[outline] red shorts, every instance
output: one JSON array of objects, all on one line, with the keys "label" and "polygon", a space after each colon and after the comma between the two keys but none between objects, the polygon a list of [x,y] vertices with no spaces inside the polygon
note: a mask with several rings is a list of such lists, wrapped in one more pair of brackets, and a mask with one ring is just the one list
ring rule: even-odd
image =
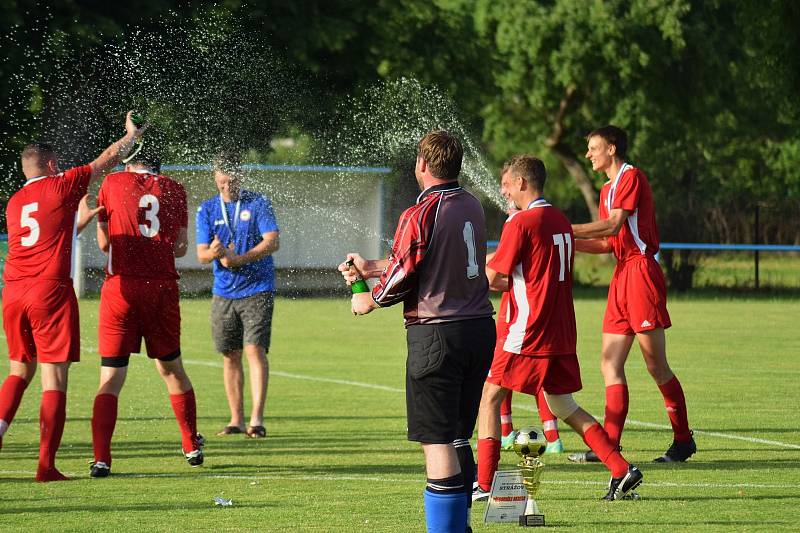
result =
[{"label": "red shorts", "polygon": [[666,286],[664,276],[658,263],[651,256],[642,256],[617,265],[610,283],[607,305],[603,323],[603,333],[630,335],[659,328],[670,328],[671,322],[666,306]]},{"label": "red shorts", "polygon": [[29,362],[36,360],[43,363],[77,362],[80,358],[80,337],[78,304],[71,282],[56,280],[26,280],[10,282],[3,288],[3,324],[9,348],[9,358],[14,361]]},{"label": "red shorts", "polygon": [[569,394],[581,390],[582,386],[579,364],[577,354],[552,356],[530,356],[511,353],[497,348],[486,381],[504,388],[536,396],[541,388],[551,394]]},{"label": "red shorts", "polygon": [[98,330],[99,338],[99,352],[102,357],[122,357],[141,352],[141,339],[144,338],[148,356],[155,359],[173,354],[180,349],[180,321],[179,292],[176,280],[147,279],[118,276],[113,276],[106,279],[102,287]]}]

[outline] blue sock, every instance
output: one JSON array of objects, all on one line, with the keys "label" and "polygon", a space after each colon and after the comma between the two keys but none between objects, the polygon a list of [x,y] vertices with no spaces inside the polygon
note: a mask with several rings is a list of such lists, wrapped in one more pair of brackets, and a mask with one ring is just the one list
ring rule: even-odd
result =
[{"label": "blue sock", "polygon": [[424,490],[424,500],[427,529],[428,533],[462,533],[466,530],[467,502],[463,491],[449,493],[433,492]]}]

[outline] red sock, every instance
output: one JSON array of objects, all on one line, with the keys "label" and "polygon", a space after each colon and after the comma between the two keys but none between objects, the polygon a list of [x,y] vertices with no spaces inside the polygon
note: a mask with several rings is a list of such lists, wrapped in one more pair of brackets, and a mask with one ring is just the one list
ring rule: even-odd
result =
[{"label": "red sock", "polygon": [[596,423],[589,428],[583,435],[583,440],[595,453],[598,457],[611,472],[612,477],[619,477],[624,476],[628,469],[629,463],[622,456],[619,452],[617,446],[610,439],[608,435],[600,424]]},{"label": "red sock", "polygon": [[505,436],[509,434],[513,431],[512,408],[511,409],[512,401],[512,391],[508,391],[500,406],[501,431],[501,435]]},{"label": "red sock", "polygon": [[37,481],[52,481],[68,479],[55,469],[55,456],[61,442],[66,415],[66,393],[58,390],[45,390],[42,394],[40,413],[40,448],[39,463],[36,476]]},{"label": "red sock", "polygon": [[629,401],[629,396],[627,384],[616,384],[606,387],[606,401],[604,427],[606,433],[614,445],[618,447],[628,411]]},{"label": "red sock", "polygon": [[0,388],[0,421],[4,421],[6,425],[10,425],[16,413],[28,384],[23,378],[15,375],[9,375]]},{"label": "red sock", "polygon": [[196,401],[193,389],[182,394],[170,395],[170,399],[174,413],[182,434],[182,446],[185,453],[193,451],[199,447],[197,440],[196,411]]},{"label": "red sock", "polygon": [[111,442],[117,419],[118,411],[118,398],[112,394],[98,394],[94,400],[93,413],[91,424],[92,428],[92,438],[95,461],[106,463],[110,468],[111,464]]},{"label": "red sock", "polygon": [[478,483],[481,488],[487,491],[491,490],[491,485],[500,460],[500,441],[494,439],[489,438],[485,439],[478,439],[477,443],[478,459]]},{"label": "red sock", "polygon": [[688,418],[686,404],[683,390],[676,376],[671,379],[671,380],[659,386],[663,396],[666,409],[673,429],[675,441],[686,442],[691,439],[691,434],[688,423]]},{"label": "red sock", "polygon": [[559,434],[557,424],[557,420],[555,416],[551,411],[544,395],[544,390],[542,388],[537,394],[537,405],[546,440],[549,442],[553,442],[559,439]]}]

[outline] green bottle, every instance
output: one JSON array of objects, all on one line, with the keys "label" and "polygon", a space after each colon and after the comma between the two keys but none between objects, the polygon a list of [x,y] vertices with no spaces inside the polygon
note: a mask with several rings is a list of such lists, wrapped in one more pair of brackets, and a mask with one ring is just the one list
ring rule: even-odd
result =
[{"label": "green bottle", "polygon": [[[369,286],[363,278],[359,277],[351,283],[350,287],[353,294],[363,293],[367,292],[371,292]],[[353,266],[353,261],[349,259],[346,263],[347,266]]]},{"label": "green bottle", "polygon": [[[135,140],[132,149],[127,156],[120,161],[124,164],[130,163],[129,162],[140,153],[143,147],[143,141],[142,137]],[[137,129],[142,127],[145,122],[143,115],[135,111],[131,113],[131,121]]]},{"label": "green bottle", "polygon": [[133,112],[131,115],[131,121],[137,128],[141,128],[144,124],[144,117],[140,114],[137,112]]}]

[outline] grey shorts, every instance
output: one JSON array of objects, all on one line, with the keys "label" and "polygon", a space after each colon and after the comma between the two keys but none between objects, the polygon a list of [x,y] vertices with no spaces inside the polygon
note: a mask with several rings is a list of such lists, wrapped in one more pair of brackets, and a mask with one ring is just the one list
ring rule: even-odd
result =
[{"label": "grey shorts", "polygon": [[249,297],[237,299],[231,299],[214,295],[212,299],[211,318],[212,334],[216,349],[220,354],[236,350],[242,350],[244,345],[249,344],[261,346],[268,352],[271,338],[271,324],[274,304],[272,292],[262,292]]}]

